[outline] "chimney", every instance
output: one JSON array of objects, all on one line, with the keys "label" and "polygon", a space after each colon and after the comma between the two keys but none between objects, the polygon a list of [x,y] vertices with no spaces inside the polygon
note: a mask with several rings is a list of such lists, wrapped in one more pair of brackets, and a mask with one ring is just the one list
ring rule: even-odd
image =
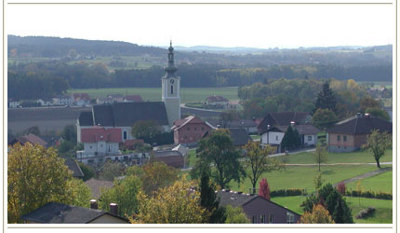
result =
[{"label": "chimney", "polygon": [[115,203],[111,203],[109,204],[110,210],[109,212],[115,215],[118,215],[118,205]]},{"label": "chimney", "polygon": [[364,117],[369,119],[370,118],[370,114],[369,113],[365,113],[364,116]]},{"label": "chimney", "polygon": [[294,127],[295,123],[296,122],[292,121],[290,123],[291,127]]},{"label": "chimney", "polygon": [[90,208],[93,209],[98,209],[98,204],[96,200],[95,199],[91,199],[90,202]]}]

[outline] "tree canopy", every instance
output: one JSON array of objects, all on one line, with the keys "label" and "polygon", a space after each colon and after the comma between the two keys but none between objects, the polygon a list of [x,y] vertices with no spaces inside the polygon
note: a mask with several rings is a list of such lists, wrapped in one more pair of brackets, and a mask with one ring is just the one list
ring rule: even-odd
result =
[{"label": "tree canopy", "polygon": [[367,135],[367,143],[362,147],[369,150],[372,154],[377,164],[377,167],[380,168],[380,159],[384,154],[387,149],[392,145],[391,139],[391,135],[386,132],[379,132],[379,130],[373,130],[370,135]]}]

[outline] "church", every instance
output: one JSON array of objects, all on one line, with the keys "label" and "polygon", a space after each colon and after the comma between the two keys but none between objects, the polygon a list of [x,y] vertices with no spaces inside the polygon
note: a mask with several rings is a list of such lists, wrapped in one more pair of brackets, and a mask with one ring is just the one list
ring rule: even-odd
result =
[{"label": "church", "polygon": [[[165,75],[161,78],[162,86],[160,102],[126,102],[98,105],[94,105],[90,111],[81,113],[77,121],[77,137],[78,143],[85,143],[85,139],[91,142],[100,141],[107,141],[107,129],[117,129],[120,134],[122,142],[133,139],[131,129],[134,124],[139,121],[153,121],[160,125],[165,132],[169,132],[175,121],[181,119],[181,111],[180,106],[181,102],[180,93],[180,78],[176,74],[177,69],[174,60],[174,49],[171,41],[168,50],[168,62],[165,68]],[[104,129],[102,135],[98,135],[94,132],[92,136],[90,131],[97,132],[99,128]],[[85,137],[82,137],[82,131],[84,131]],[[96,143],[96,145],[91,145],[97,147],[100,145]]]}]

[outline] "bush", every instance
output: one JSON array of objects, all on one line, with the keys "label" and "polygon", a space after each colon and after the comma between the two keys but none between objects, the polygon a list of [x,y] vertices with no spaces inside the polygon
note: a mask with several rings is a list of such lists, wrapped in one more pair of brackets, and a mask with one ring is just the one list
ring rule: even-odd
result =
[{"label": "bush", "polygon": [[364,209],[359,212],[356,217],[357,219],[361,219],[366,218],[372,216],[375,212],[376,209],[373,207],[369,207],[366,209]]},{"label": "bush", "polygon": [[283,189],[281,190],[275,190],[270,192],[270,196],[272,197],[285,196],[294,196],[305,195],[307,194],[305,190],[303,189]]},{"label": "bush", "polygon": [[352,191],[346,191],[346,196],[361,197],[369,198],[373,198],[387,200],[392,200],[392,194],[390,193],[378,192],[378,193],[370,191],[361,192],[354,190]]},{"label": "bush", "polygon": [[338,184],[337,188],[338,192],[342,195],[345,195],[346,191],[346,188],[345,183],[342,182]]}]

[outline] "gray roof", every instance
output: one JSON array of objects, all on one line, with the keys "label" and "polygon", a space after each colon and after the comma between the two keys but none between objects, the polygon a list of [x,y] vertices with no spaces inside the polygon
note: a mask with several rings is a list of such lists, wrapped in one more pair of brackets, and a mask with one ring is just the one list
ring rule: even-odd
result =
[{"label": "gray roof", "polygon": [[86,112],[81,112],[79,116],[79,125],[82,126],[93,126],[93,116],[91,110],[90,112],[88,111],[84,111]]},{"label": "gray roof", "polygon": [[[165,106],[163,102],[126,102],[122,103],[119,103],[96,105],[93,106],[93,115],[86,112],[81,113],[79,120],[80,125],[83,126],[97,125],[113,127],[129,126],[130,127],[138,121],[143,120],[151,120],[161,125],[168,125],[168,119]],[[94,121],[90,119],[94,119]]]},{"label": "gray roof", "polygon": [[234,146],[241,146],[245,145],[250,141],[252,140],[245,129],[229,129],[232,140]]},{"label": "gray roof", "polygon": [[233,207],[241,207],[246,203],[258,197],[256,196],[258,195],[253,195],[242,193],[235,192],[227,190],[221,190],[223,191],[218,191],[217,196],[219,199],[219,205],[224,206],[230,205]]},{"label": "gray roof", "polygon": [[77,160],[75,160],[71,158],[65,158],[65,162],[64,162],[67,167],[73,172],[73,176],[76,177],[84,177],[84,173],[82,171],[80,167],[76,161]]},{"label": "gray roof", "polygon": [[308,113],[302,112],[278,112],[274,113],[268,113],[260,123],[258,126],[259,133],[263,133],[267,131],[267,125],[274,126],[286,126],[286,127],[290,125],[292,121],[296,124],[305,124],[309,122],[310,116]]},{"label": "gray roof", "polygon": [[125,220],[124,218],[117,216],[111,214],[102,210],[92,209],[74,206],[59,203],[51,202],[21,217],[24,220],[29,221],[37,223],[77,223],[75,224],[84,223],[88,223],[106,214]]},{"label": "gray roof", "polygon": [[114,184],[113,183],[112,181],[100,180],[93,178],[92,178],[84,182],[90,188],[92,196],[92,198],[98,199],[101,195],[101,191],[104,190],[112,188]]},{"label": "gray roof", "polygon": [[300,135],[316,135],[319,131],[320,133],[320,130],[312,125],[308,124],[304,125],[295,125],[295,129],[297,130]]},{"label": "gray roof", "polygon": [[328,133],[338,133],[355,135],[366,134],[370,134],[372,130],[377,130],[384,131],[390,133],[392,132],[392,123],[389,122],[381,119],[370,116],[362,116],[358,117],[352,117],[344,121],[338,123],[330,129],[329,128]]},{"label": "gray roof", "polygon": [[166,151],[155,151],[154,153],[154,157],[157,158],[162,157],[179,156],[183,156],[181,152],[176,150],[170,150]]}]

